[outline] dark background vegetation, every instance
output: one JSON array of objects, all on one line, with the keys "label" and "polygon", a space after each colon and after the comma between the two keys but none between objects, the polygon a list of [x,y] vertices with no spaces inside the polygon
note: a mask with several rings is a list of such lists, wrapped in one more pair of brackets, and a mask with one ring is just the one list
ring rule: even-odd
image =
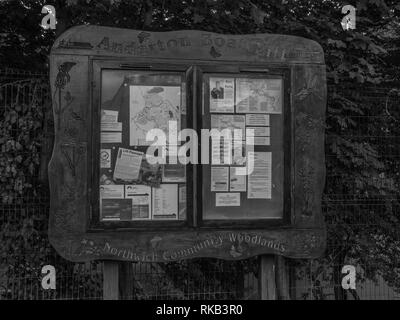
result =
[{"label": "dark background vegetation", "polygon": [[[46,237],[48,205],[45,163],[51,150],[47,144],[52,134],[48,100],[48,79],[41,75],[48,73],[48,54],[56,36],[69,27],[82,24],[91,24],[154,31],[193,29],[230,34],[273,33],[296,35],[315,40],[324,48],[327,68],[328,98],[326,131],[327,179],[324,196],[324,210],[328,228],[328,248],[324,257],[315,261],[291,263],[294,278],[308,281],[302,298],[326,299],[332,297],[342,299],[349,297],[340,287],[342,265],[349,264],[360,266],[359,280],[383,278],[390,287],[400,292],[400,225],[399,194],[400,172],[400,111],[399,107],[400,59],[400,3],[396,0],[371,0],[349,1],[323,0],[204,0],[200,1],[162,0],[57,0],[8,0],[0,2],[0,89],[0,188],[1,207],[0,212],[0,298],[42,298],[39,279],[40,267],[45,264],[56,264],[59,278],[74,278],[48,297],[101,298],[100,276],[96,263],[86,267],[61,261],[48,244]],[[156,282],[161,289],[157,296],[167,292],[171,298],[188,298],[243,297],[244,271],[257,273],[254,260],[232,263],[204,259],[189,262],[152,266],[149,272],[153,275],[162,274],[163,282]],[[347,3],[356,6],[356,30],[343,31],[340,22],[342,18],[341,7]],[[56,7],[57,30],[43,30],[40,25],[42,18],[41,9],[46,3]],[[30,93],[18,100],[8,89],[11,83],[22,94],[27,87]],[[14,70],[24,70],[32,81],[13,76]],[[146,286],[137,282],[135,296],[146,291]],[[192,288],[193,292],[204,292],[196,296],[184,290],[171,289],[171,282],[174,288]],[[233,282],[228,280],[233,273],[241,276]],[[221,283],[216,290],[215,282]],[[358,297],[353,291],[351,297]]]}]

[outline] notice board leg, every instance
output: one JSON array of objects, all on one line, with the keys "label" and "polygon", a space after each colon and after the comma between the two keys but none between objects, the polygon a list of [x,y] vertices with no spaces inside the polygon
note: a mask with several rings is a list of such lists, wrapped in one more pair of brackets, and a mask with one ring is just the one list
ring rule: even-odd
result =
[{"label": "notice board leg", "polygon": [[259,284],[260,300],[276,300],[276,287],[275,264],[275,257],[272,255],[261,255],[259,258]]},{"label": "notice board leg", "polygon": [[119,292],[118,287],[119,283],[118,278],[119,269],[118,267],[119,263],[115,261],[104,261],[103,264],[103,300],[118,300],[119,296]]},{"label": "notice board leg", "polygon": [[132,300],[133,298],[134,280],[134,274],[133,263],[129,262],[119,262],[119,294],[120,300]]},{"label": "notice board leg", "polygon": [[281,256],[277,255],[275,263],[276,263],[276,277],[277,295],[279,300],[290,300],[289,287],[289,270],[288,265],[285,258]]}]

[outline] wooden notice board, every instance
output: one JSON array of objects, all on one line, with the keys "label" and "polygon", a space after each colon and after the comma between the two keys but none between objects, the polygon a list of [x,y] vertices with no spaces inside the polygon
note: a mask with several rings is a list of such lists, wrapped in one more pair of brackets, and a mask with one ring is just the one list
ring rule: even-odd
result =
[{"label": "wooden notice board", "polygon": [[[299,37],[269,34],[225,35],[201,31],[150,32],[95,26],[78,26],[68,30],[56,40],[50,55],[50,74],[55,124],[55,145],[49,168],[51,203],[49,225],[50,242],[62,256],[72,261],[109,260],[153,262],[166,262],[198,257],[211,257],[234,260],[264,254],[274,254],[292,258],[312,258],[321,255],[325,248],[326,232],[321,210],[321,200],[325,179],[324,138],[326,91],[324,55],[322,49],[316,42]],[[166,149],[154,147],[164,139]],[[212,132],[221,134],[220,140],[213,140]],[[153,160],[164,158],[164,164]]]}]

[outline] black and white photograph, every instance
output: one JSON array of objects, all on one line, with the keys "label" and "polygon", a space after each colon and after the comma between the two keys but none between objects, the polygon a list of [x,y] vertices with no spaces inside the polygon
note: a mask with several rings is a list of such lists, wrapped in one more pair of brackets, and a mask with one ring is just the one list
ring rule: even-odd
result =
[{"label": "black and white photograph", "polygon": [[307,301],[341,301],[341,307],[330,308],[347,316],[343,303],[355,311],[351,301],[400,300],[400,2],[396,0],[39,0],[0,0],[0,304],[18,300],[81,300],[133,301],[127,307],[145,319],[196,319],[226,317],[233,319],[258,319],[279,300],[278,312],[285,313],[291,304],[307,308],[305,315],[315,312]]}]

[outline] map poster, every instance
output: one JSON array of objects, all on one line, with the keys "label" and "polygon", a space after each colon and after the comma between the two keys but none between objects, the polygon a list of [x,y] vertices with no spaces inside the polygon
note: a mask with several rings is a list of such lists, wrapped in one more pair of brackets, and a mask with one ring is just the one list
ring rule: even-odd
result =
[{"label": "map poster", "polygon": [[271,187],[272,183],[271,180],[272,174],[271,169],[272,159],[272,152],[254,152],[254,168],[252,173],[248,177],[248,194],[247,192],[248,199],[271,199]]},{"label": "map poster", "polygon": [[241,113],[257,113],[280,114],[282,113],[282,79],[260,79],[238,78],[236,80],[236,112]]},{"label": "map poster", "polygon": [[211,191],[228,191],[229,178],[229,174],[228,167],[222,167],[212,166],[211,169]]},{"label": "map poster", "polygon": [[241,130],[242,140],[246,139],[245,138],[245,116],[243,115],[218,115],[212,114],[211,117],[211,128],[214,129],[214,128],[219,130],[220,132],[224,129],[230,129],[232,138],[234,138],[234,131],[232,130],[238,129],[236,130]]},{"label": "map poster", "polygon": [[209,94],[210,100],[210,113],[234,113],[234,78],[210,78],[209,80],[210,90]]},{"label": "map poster", "polygon": [[136,146],[151,145],[154,141],[146,141],[146,134],[152,129],[159,129],[163,131],[168,139],[169,121],[176,121],[178,131],[180,128],[181,86],[140,86],[132,85],[130,88],[129,105],[130,125],[130,146]]},{"label": "map poster", "polygon": [[119,148],[115,166],[113,178],[128,181],[138,180],[142,161],[143,156],[143,152],[136,151],[128,149],[123,148]]},{"label": "map poster", "polygon": [[178,220],[178,184],[160,184],[159,188],[152,188],[153,214],[153,220]]},{"label": "map poster", "polygon": [[125,185],[125,198],[130,198],[132,202],[132,220],[146,220],[150,219],[151,215],[151,187],[144,185]]}]

